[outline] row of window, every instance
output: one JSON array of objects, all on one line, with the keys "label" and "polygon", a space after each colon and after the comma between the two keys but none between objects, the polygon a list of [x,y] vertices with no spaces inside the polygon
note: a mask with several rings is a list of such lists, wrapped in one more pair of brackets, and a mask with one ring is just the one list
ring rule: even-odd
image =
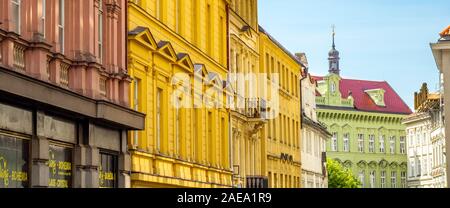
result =
[{"label": "row of window", "polygon": [[302,137],[301,141],[302,145],[302,152],[304,152],[308,154],[310,154],[316,157],[320,157],[322,153],[326,151],[326,141],[319,135],[314,133],[314,131],[304,130],[306,131],[302,131]]},{"label": "row of window", "polygon": [[[193,108],[191,113],[189,109],[181,108],[183,100],[180,96],[175,103],[174,110],[173,124],[174,130],[174,152],[175,156],[185,159],[189,156],[186,150],[187,146],[186,142],[187,138],[187,133],[186,124],[193,124],[192,132],[193,132],[191,144],[191,156],[198,161],[201,161],[201,157],[197,139],[201,139],[199,130],[201,126],[201,119],[203,118],[201,109]],[[156,151],[167,155],[169,152],[168,142],[163,140],[163,138],[167,138],[167,133],[168,129],[166,121],[169,109],[167,106],[167,91],[158,87],[156,91],[155,108],[155,130],[156,128],[155,145]],[[217,118],[214,117],[212,111],[207,111],[206,114],[207,123],[206,136],[209,158],[216,158],[214,156],[219,148],[216,143],[213,124],[218,123],[219,127],[217,130],[220,137],[216,139],[221,141],[218,143],[223,145],[226,140],[227,130],[227,119],[220,115],[218,122],[215,122]],[[139,104],[142,97],[141,95],[143,84],[141,80],[135,77],[133,84],[133,96],[134,100],[133,105],[134,110],[138,111],[142,111],[141,107]],[[136,148],[144,140],[140,140],[141,132],[138,131],[133,133],[133,144]],[[188,114],[190,114],[191,122],[187,122]],[[225,150],[220,152],[219,155],[225,155]],[[222,156],[222,158],[225,162],[228,159]],[[214,163],[219,161],[210,161]]]},{"label": "row of window", "polygon": [[427,158],[427,156],[422,156],[424,157],[417,157],[409,160],[409,177],[412,178],[430,175],[432,167],[433,162],[432,160],[433,158],[431,157]]},{"label": "row of window", "polygon": [[[63,54],[65,53],[65,28],[66,22],[65,18],[66,14],[66,0],[57,0],[56,5],[57,11],[54,13],[58,14],[56,27],[58,32],[59,52]],[[104,6],[103,0],[98,0],[99,4],[98,7],[97,25],[98,27],[97,42],[98,58],[101,63],[103,59],[103,44],[104,40],[103,33],[103,22],[105,17],[103,12]],[[14,32],[20,35],[22,31],[22,20],[21,16],[23,13],[23,0],[10,0],[12,12],[11,13],[11,19],[14,26]],[[47,27],[49,27],[53,24],[49,24],[50,21],[47,21],[47,13],[50,13],[54,7],[47,4],[47,0],[39,0],[40,4],[40,32],[45,39]]]},{"label": "row of window", "polygon": [[300,188],[300,177],[296,176],[289,175],[285,174],[281,174],[273,173],[269,172],[269,187],[272,188]]},{"label": "row of window", "polygon": [[[281,62],[280,61],[276,61],[274,57],[269,55],[269,53],[266,53],[265,59],[266,61],[265,70],[263,70],[267,73],[267,77],[269,80],[274,77],[271,76],[277,74],[279,75],[279,84],[281,89],[285,90],[293,96],[297,97],[298,99],[299,95],[299,80],[297,75]],[[277,62],[276,66],[275,67],[275,62]]]},{"label": "row of window", "polygon": [[413,133],[411,130],[410,133],[408,136],[408,146],[411,147],[416,146],[427,145],[431,143],[431,141],[429,135],[430,134],[424,133]]},{"label": "row of window", "polygon": [[[206,53],[211,56],[214,49],[214,34],[218,34],[219,40],[218,44],[219,52],[219,62],[224,65],[226,61],[225,55],[226,57],[226,17],[218,13],[218,23],[214,23],[213,15],[214,13],[212,5],[206,1],[204,24],[200,23],[200,15],[198,9],[200,6],[201,2],[197,0],[191,0],[190,2],[183,0],[173,0],[173,7],[168,6],[169,1],[163,0],[155,0],[153,5],[143,5],[143,2],[149,4],[145,1],[135,0],[135,3],[147,10],[148,9],[154,7],[155,9],[154,15],[158,20],[167,25],[169,25],[168,17],[173,14],[173,25],[172,29],[181,36],[185,37],[187,32],[184,28],[185,26],[190,24],[190,33],[193,44],[200,46],[200,40],[205,39]],[[186,8],[191,8],[190,14],[191,15],[191,20],[189,24],[185,24],[188,18],[185,18],[186,14]],[[199,26],[205,26],[205,38],[200,35]],[[214,27],[218,25],[218,31],[214,32]],[[169,8],[174,9],[169,12]]]},{"label": "row of window", "polygon": [[[386,144],[388,144],[388,148],[390,154],[397,154],[396,143],[397,141],[395,136],[390,136],[388,142],[385,135],[381,135],[378,140],[379,144],[378,147],[378,151],[376,151],[375,146],[375,135],[369,135],[368,142],[368,153],[386,153]],[[357,151],[361,153],[366,153],[365,143],[366,145],[365,138],[365,134],[357,134],[357,143],[358,147]],[[343,152],[350,152],[350,133],[344,133],[342,138],[343,146]],[[331,151],[338,151],[338,133],[333,132],[331,142]],[[406,154],[405,137],[401,136],[400,138],[399,147],[400,147],[399,152],[401,154]]]},{"label": "row of window", "polygon": [[[359,180],[361,183],[363,188],[388,188],[387,179],[386,171],[382,170],[380,173],[379,181],[379,185],[377,185],[377,174],[375,170],[370,171],[369,174],[369,184],[366,184],[366,172],[363,170],[361,170],[358,175]],[[405,188],[407,187],[406,178],[406,172],[401,170],[400,175],[400,186],[398,186],[398,178],[397,171],[391,171],[390,174],[390,186],[389,188]]]},{"label": "row of window", "polygon": [[[274,140],[275,141],[279,140],[279,142],[287,145],[299,148],[299,137],[300,123],[286,115],[281,114],[275,119],[271,119],[268,123],[268,137]],[[281,127],[278,131],[277,127]]]}]

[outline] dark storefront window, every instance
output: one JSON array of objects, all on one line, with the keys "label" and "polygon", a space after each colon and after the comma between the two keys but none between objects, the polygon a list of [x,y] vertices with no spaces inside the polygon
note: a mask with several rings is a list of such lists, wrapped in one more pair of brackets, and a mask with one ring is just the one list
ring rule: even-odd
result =
[{"label": "dark storefront window", "polygon": [[28,187],[29,182],[28,173],[29,141],[14,136],[10,136],[0,133],[0,188],[24,188]]},{"label": "dark storefront window", "polygon": [[72,148],[60,145],[53,145],[53,144],[49,146],[49,160],[48,164],[49,168],[49,188],[72,188]]},{"label": "dark storefront window", "polygon": [[101,162],[99,169],[99,187],[102,188],[117,188],[117,169],[118,171],[117,164],[117,160],[118,162],[117,155],[116,155],[109,153],[101,152],[100,155],[100,164]]}]

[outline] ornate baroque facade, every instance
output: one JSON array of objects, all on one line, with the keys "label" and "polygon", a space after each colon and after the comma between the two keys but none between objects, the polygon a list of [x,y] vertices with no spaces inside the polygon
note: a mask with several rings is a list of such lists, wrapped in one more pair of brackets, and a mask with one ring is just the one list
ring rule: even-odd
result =
[{"label": "ornate baroque facade", "polygon": [[365,188],[406,187],[406,180],[407,168],[405,127],[401,122],[411,112],[409,108],[386,82],[346,79],[339,76],[339,53],[335,48],[333,39],[333,47],[329,54],[330,70],[328,75],[323,77],[315,77],[318,83],[318,89],[316,101],[319,121],[323,122],[332,136],[327,145],[327,157],[334,159],[341,163],[344,167],[349,168],[360,181]]}]

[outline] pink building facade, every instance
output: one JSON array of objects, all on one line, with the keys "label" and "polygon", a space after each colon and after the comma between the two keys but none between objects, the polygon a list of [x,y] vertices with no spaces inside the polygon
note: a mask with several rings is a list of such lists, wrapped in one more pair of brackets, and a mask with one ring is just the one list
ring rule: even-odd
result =
[{"label": "pink building facade", "polygon": [[[127,131],[144,129],[144,115],[129,109],[129,87],[131,80],[127,73],[126,47],[126,23],[127,19],[126,0],[0,0],[0,162],[5,161],[7,165],[0,165],[0,170],[10,173],[0,179],[0,187],[129,187],[130,158],[127,152]],[[11,156],[15,153],[22,153],[21,157]]]}]

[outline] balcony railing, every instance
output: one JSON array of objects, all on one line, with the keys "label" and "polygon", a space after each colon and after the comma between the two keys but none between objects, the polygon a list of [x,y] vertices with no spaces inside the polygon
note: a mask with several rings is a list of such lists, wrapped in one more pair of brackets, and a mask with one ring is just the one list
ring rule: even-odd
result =
[{"label": "balcony railing", "polygon": [[269,188],[268,179],[267,177],[261,176],[247,176],[246,179],[246,188]]},{"label": "balcony railing", "polygon": [[21,71],[25,71],[25,47],[19,44],[15,43],[14,45],[13,52],[13,63],[14,68]]},{"label": "balcony railing", "polygon": [[246,98],[245,101],[245,115],[250,118],[262,118],[262,114],[266,112],[267,110],[267,103],[264,99],[258,98]]}]

